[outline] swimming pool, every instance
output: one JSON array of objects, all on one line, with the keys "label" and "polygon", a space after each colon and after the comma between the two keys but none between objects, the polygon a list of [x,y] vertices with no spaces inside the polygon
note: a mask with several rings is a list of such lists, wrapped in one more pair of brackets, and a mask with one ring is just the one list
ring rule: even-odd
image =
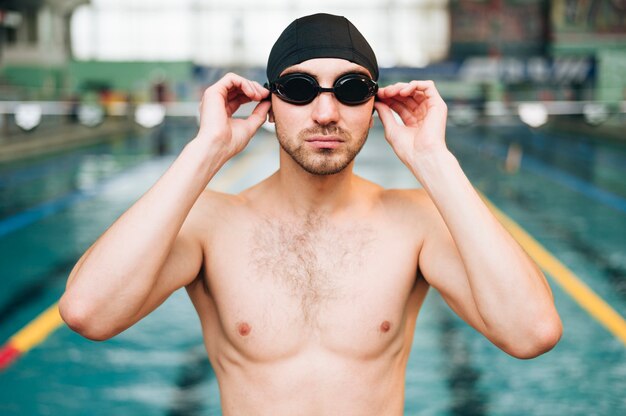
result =
[{"label": "swimming pool", "polygon": [[[0,166],[0,269],[4,290],[0,291],[0,340],[1,344],[59,298],[72,265],[97,236],[160,176],[195,131],[194,124],[174,120],[159,130],[114,138],[106,143]],[[626,146],[589,138],[544,133],[521,126],[449,127],[448,143],[476,187],[507,215],[518,223],[620,314],[626,317]],[[626,347],[550,278],[564,326],[564,337],[553,351],[532,361],[520,361],[503,354],[451,313],[434,291],[430,292],[418,323],[407,375],[405,414],[410,415],[521,415],[626,414]],[[198,320],[185,292],[179,291],[157,310],[134,327],[105,343],[91,343],[63,327],[0,373],[0,414],[49,415],[193,415],[219,414],[219,398],[216,380],[204,353]],[[273,172],[278,165],[277,146],[271,134],[261,129],[246,151],[226,165],[210,186],[235,193]],[[418,183],[393,154],[377,125],[357,161],[356,172],[388,187],[413,187]],[[511,151],[521,154],[521,164],[510,167]]]}]

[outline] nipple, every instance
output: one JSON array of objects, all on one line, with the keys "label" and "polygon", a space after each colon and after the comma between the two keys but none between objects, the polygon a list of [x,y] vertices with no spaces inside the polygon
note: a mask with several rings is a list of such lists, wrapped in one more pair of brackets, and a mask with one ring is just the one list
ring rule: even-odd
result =
[{"label": "nipple", "polygon": [[238,322],[237,329],[238,333],[242,336],[247,336],[251,331],[251,327],[245,322],[240,322],[239,324]]},{"label": "nipple", "polygon": [[391,327],[391,323],[388,321],[386,320],[382,322],[380,326],[380,331],[384,333],[388,332],[389,331]]}]

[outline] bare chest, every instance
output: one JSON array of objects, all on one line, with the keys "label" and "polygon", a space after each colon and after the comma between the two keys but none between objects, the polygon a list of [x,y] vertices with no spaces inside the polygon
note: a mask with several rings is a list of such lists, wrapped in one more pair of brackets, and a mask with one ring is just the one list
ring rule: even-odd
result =
[{"label": "bare chest", "polygon": [[[315,344],[354,355],[356,346],[369,346],[373,349],[381,348],[401,333],[401,329],[406,317],[406,308],[415,285],[417,253],[390,231],[372,224],[353,223],[336,226],[321,218],[311,217],[301,222],[290,222],[267,218],[236,229],[222,240],[212,255],[208,271],[209,286],[215,303],[216,317],[233,343],[244,349],[249,345],[256,350],[287,355],[307,345]],[[276,340],[280,340],[280,347],[276,347]]]},{"label": "bare chest", "polygon": [[331,225],[323,219],[311,217],[301,223],[294,223],[266,220],[256,225],[246,245],[249,253],[249,261],[242,273],[257,280],[260,285],[280,296],[298,310],[297,314],[303,322],[310,325],[318,323],[322,313],[337,304],[350,298],[357,288],[359,277],[363,278],[365,272],[374,265],[367,263],[376,244],[377,237],[373,228],[361,226],[342,227]]}]

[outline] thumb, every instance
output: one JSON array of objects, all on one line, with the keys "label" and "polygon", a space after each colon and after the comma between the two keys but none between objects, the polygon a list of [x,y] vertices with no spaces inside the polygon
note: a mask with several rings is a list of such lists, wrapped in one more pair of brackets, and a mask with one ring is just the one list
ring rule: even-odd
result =
[{"label": "thumb", "polygon": [[385,133],[385,137],[389,140],[394,134],[394,132],[399,126],[398,122],[392,112],[392,111],[388,105],[382,102],[375,102],[375,108],[383,125]]},{"label": "thumb", "polygon": [[256,132],[267,119],[268,112],[271,106],[271,101],[263,101],[258,103],[252,112],[245,120],[241,120],[242,122],[242,126],[245,130],[248,135],[251,136]]}]

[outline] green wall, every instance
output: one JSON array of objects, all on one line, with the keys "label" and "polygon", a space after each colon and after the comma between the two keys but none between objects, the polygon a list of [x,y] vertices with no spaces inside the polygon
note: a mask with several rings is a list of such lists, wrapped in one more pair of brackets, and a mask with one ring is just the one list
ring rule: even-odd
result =
[{"label": "green wall", "polygon": [[64,67],[52,68],[20,65],[18,66],[8,66],[0,68],[0,75],[4,78],[4,82],[12,86],[12,97],[0,97],[0,99],[55,99],[61,95],[64,88],[63,82],[64,78]]},{"label": "green wall", "polygon": [[189,62],[121,62],[99,61],[73,61],[68,64],[68,74],[71,80],[71,88],[76,91],[80,90],[89,85],[108,85],[114,90],[135,92],[149,90],[157,79],[164,78],[168,84],[189,81],[191,77],[193,64]]},{"label": "green wall", "polygon": [[615,102],[626,100],[626,47],[619,50],[602,50],[597,53],[597,71],[596,100]]},{"label": "green wall", "polygon": [[12,86],[12,97],[0,97],[0,99],[63,99],[77,93],[81,94],[105,87],[114,91],[129,92],[138,97],[149,97],[152,86],[159,80],[164,81],[170,88],[179,83],[189,82],[192,76],[193,64],[189,62],[121,62],[99,61],[72,61],[63,66],[55,68],[21,65],[8,65],[0,68],[0,75],[6,83]]}]

